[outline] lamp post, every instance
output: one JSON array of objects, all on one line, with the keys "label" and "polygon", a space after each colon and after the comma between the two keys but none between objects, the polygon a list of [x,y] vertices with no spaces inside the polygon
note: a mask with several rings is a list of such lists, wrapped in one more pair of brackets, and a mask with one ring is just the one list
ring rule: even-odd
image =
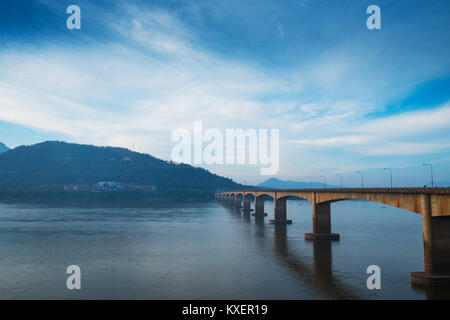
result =
[{"label": "lamp post", "polygon": [[361,171],[356,171],[356,173],[360,173],[361,175],[361,188],[365,187],[364,186],[363,172]]},{"label": "lamp post", "polygon": [[326,177],[324,176],[319,176],[323,178],[324,178],[324,189],[326,189]]},{"label": "lamp post", "polygon": [[421,165],[426,166],[430,166],[431,176],[431,185],[433,189],[434,186],[433,171],[432,164],[428,164],[424,163]]},{"label": "lamp post", "polygon": [[390,168],[384,168],[384,170],[389,170],[390,172],[390,187],[392,188],[393,187],[392,178],[392,169]]},{"label": "lamp post", "polygon": [[342,174],[338,173],[337,172],[336,176],[340,176],[340,184],[341,190],[343,188],[342,181]]}]

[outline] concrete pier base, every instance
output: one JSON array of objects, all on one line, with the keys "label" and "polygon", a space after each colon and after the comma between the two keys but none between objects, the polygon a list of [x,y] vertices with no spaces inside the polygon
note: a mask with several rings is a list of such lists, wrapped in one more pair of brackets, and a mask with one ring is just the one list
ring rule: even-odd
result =
[{"label": "concrete pier base", "polygon": [[330,203],[326,202],[317,204],[314,199],[312,207],[313,211],[313,233],[305,233],[305,240],[318,240],[320,239],[325,240],[339,240],[340,238],[339,234],[331,232],[331,208]]},{"label": "concrete pier base", "polygon": [[263,224],[264,219],[268,214],[264,212],[264,197],[262,196],[255,198],[255,208],[253,213],[252,214],[258,222],[262,222]]},{"label": "concrete pier base", "polygon": [[270,219],[272,220],[269,220],[269,224],[278,224],[283,225],[292,224],[292,220],[283,219],[285,220]]},{"label": "concrete pier base", "polygon": [[423,242],[424,250],[424,258],[425,272],[412,272],[411,276],[411,280],[414,285],[421,286],[450,286],[450,216],[432,216],[432,207],[430,195],[423,194],[421,198],[421,205],[424,209],[422,215]]},{"label": "concrete pier base", "polygon": [[305,240],[338,240],[340,239],[340,235],[336,233],[321,234],[313,233],[305,233]]},{"label": "concrete pier base", "polygon": [[269,215],[266,213],[252,213],[252,216],[257,217],[265,217]]},{"label": "concrete pier base", "polygon": [[259,216],[263,217],[268,214],[265,214],[264,211],[264,197],[262,196],[255,198],[255,209],[253,214],[251,215],[255,216]]},{"label": "concrete pier base", "polygon": [[269,224],[284,224],[284,225],[288,224],[292,224],[292,220],[287,220],[286,217],[287,217],[286,210],[286,198],[282,198],[280,199],[275,199],[274,202],[274,219],[270,220],[269,219]]},{"label": "concrete pier base", "polygon": [[411,275],[411,280],[414,285],[421,286],[443,286],[447,287],[450,286],[450,275],[428,274],[425,272],[412,272]]}]

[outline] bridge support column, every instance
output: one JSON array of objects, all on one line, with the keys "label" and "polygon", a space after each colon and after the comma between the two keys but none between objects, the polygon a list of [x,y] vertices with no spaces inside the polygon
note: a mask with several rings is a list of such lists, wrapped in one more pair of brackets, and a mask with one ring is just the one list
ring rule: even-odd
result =
[{"label": "bridge support column", "polygon": [[235,197],[234,204],[234,209],[239,210],[241,209],[241,200],[237,199],[237,197]]},{"label": "bridge support column", "polygon": [[274,202],[274,219],[269,221],[270,224],[291,224],[293,220],[287,220],[286,218],[287,216],[286,211],[286,198],[281,198],[283,199],[275,199]]},{"label": "bridge support column", "polygon": [[255,197],[255,208],[254,213],[253,215],[257,218],[262,218],[268,214],[264,213],[264,197],[262,196],[258,197]]},{"label": "bridge support column", "polygon": [[314,193],[312,206],[313,214],[313,233],[305,233],[305,239],[308,240],[324,239],[329,240],[339,240],[339,234],[331,233],[331,207],[329,202],[321,203],[316,203],[316,196]]},{"label": "bridge support column", "polygon": [[251,208],[251,201],[248,197],[244,197],[243,202],[243,210],[244,214],[250,214]]},{"label": "bridge support column", "polygon": [[422,211],[423,244],[424,248],[424,258],[425,272],[412,272],[412,283],[416,285],[429,286],[450,286],[450,216],[441,216],[433,217],[432,212],[431,199],[430,195],[422,195],[421,201]]}]

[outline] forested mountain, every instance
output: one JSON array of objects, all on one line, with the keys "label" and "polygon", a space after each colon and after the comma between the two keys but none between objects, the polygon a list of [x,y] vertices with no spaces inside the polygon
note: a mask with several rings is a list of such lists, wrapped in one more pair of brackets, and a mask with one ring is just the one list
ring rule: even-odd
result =
[{"label": "forested mountain", "polygon": [[4,152],[8,150],[9,150],[9,149],[4,143],[0,142],[0,153]]},{"label": "forested mountain", "polygon": [[275,178],[270,178],[256,186],[263,188],[285,189],[289,189],[312,188],[339,188],[339,186],[327,184],[326,183],[326,187],[323,182],[307,181],[298,181],[286,180],[282,180]]},{"label": "forested mountain", "polygon": [[125,184],[148,185],[154,185],[158,189],[187,189],[206,190],[213,192],[218,189],[229,189],[241,186],[229,179],[211,173],[205,169],[193,167],[185,164],[176,164],[158,159],[150,155],[134,152],[127,149],[115,147],[99,147],[91,145],[84,145],[54,141],[48,141],[29,146],[21,146],[7,151],[0,154],[0,189],[23,188],[31,188],[35,186],[50,185],[83,184],[92,184],[101,181],[117,181]]}]

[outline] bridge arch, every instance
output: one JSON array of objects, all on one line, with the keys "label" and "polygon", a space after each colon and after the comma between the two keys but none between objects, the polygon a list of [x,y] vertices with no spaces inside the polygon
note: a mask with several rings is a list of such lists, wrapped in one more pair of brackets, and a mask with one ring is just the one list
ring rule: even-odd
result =
[{"label": "bridge arch", "polygon": [[244,196],[244,193],[240,192],[239,192],[235,194],[237,200],[243,200]]},{"label": "bridge arch", "polygon": [[310,202],[312,201],[309,201],[309,200],[302,197],[298,195],[284,195],[286,196],[277,197],[277,200],[283,200],[281,199],[292,200],[305,200]]},{"label": "bridge arch", "polygon": [[246,199],[246,198],[251,200],[255,200],[255,198],[256,198],[254,193],[250,192],[246,192],[245,194],[244,192],[244,199]]},{"label": "bridge arch", "polygon": [[273,199],[274,201],[276,198],[276,197],[274,193],[268,192],[257,192],[255,195],[256,198],[260,198],[266,196]]},{"label": "bridge arch", "polygon": [[331,193],[325,194],[326,193],[320,194],[318,193],[316,196],[316,204],[331,203],[348,200],[361,200],[380,203],[412,212],[418,214],[424,213],[425,209],[422,204],[420,197],[414,194],[408,195],[404,195],[403,194],[401,198],[394,194],[373,194],[355,193],[346,195],[344,194],[335,194]]},{"label": "bridge arch", "polygon": [[276,194],[276,198],[279,199],[286,199],[294,197],[297,198],[309,201],[310,202],[314,202],[314,194],[310,192],[290,191],[278,191]]},{"label": "bridge arch", "polygon": [[421,215],[421,213],[419,212],[413,211],[407,208],[393,204],[384,202],[371,200],[356,198],[341,198],[332,200],[328,201],[324,201],[316,204],[329,204],[331,205],[332,203],[341,202],[348,200],[357,200],[366,202],[383,204],[393,208],[396,208],[400,209],[413,213]]}]

